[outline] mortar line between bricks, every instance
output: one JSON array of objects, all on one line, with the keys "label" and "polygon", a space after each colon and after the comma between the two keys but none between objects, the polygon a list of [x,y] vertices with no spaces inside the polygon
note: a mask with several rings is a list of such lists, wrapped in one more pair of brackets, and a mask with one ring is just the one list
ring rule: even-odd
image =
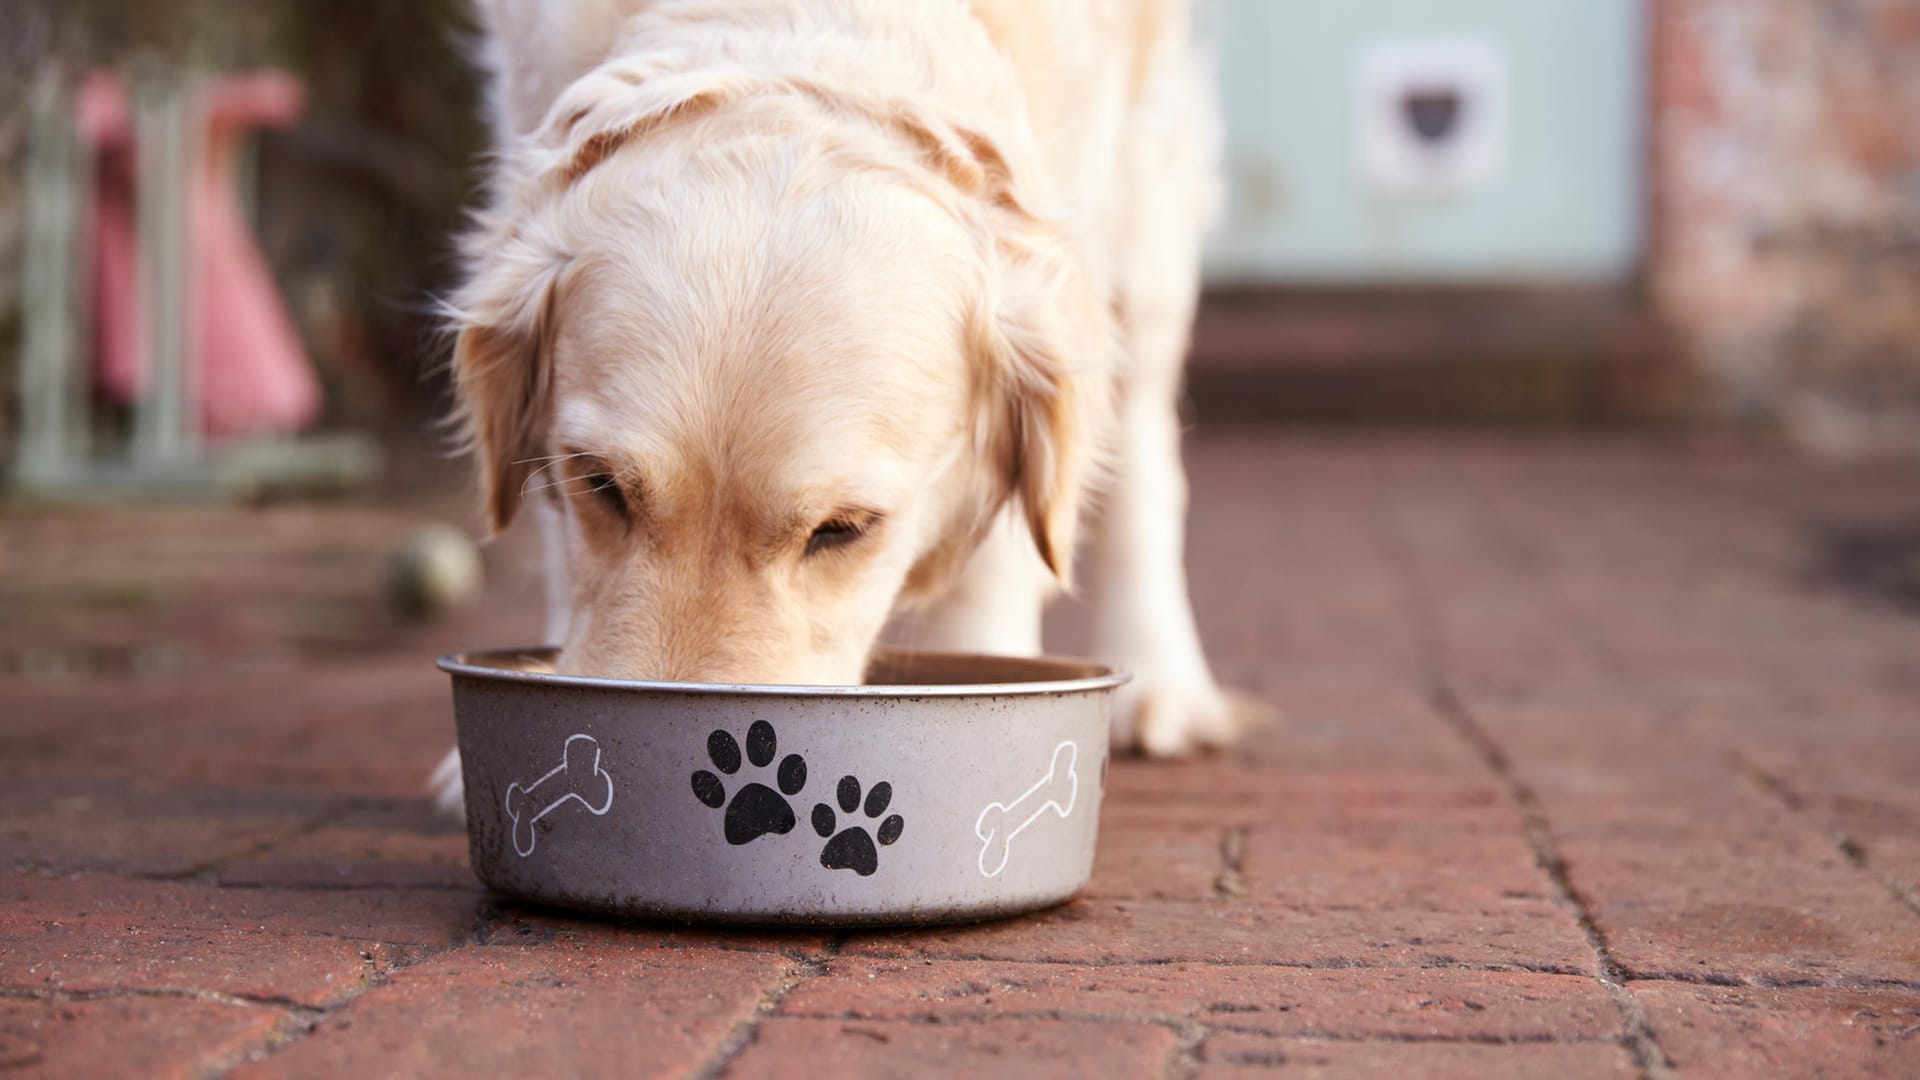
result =
[{"label": "mortar line between bricks", "polygon": [[186,987],[111,987],[81,990],[49,988],[0,987],[0,1000],[82,1002],[134,997],[201,1001],[250,1008],[266,1008],[297,1014],[318,1014],[324,1011],[323,1007],[311,1005],[285,996],[241,994]]},{"label": "mortar line between bricks", "polygon": [[259,840],[233,851],[203,859],[184,869],[177,871],[131,875],[140,879],[167,882],[191,882],[203,880],[223,867],[242,861],[261,857],[334,824],[361,807],[354,801],[347,801],[297,824],[274,836]]},{"label": "mortar line between bricks", "polygon": [[[979,963],[1068,967],[1087,970],[1101,970],[1182,965],[1202,968],[1235,969],[1272,968],[1305,971],[1437,971],[1550,976],[1592,982],[1593,971],[1555,965],[1435,963],[1403,964],[1359,962],[1318,963],[1309,961],[1176,957],[1094,959],[1047,957],[1022,957],[977,953],[927,953],[916,951],[866,951],[847,955],[847,959],[896,962],[917,959],[938,964]],[[1745,978],[1680,971],[1646,971],[1623,968],[1619,970],[1624,982],[1676,983],[1685,985],[1785,989],[1920,990],[1920,980],[1844,976],[1830,979],[1753,977]],[[791,950],[738,950],[793,957]],[[702,944],[678,947],[722,949],[726,947]]]},{"label": "mortar line between bricks", "polygon": [[1193,1080],[1201,1071],[1200,1048],[1207,1035],[1207,1029],[1194,1018],[1155,1016],[1147,1021],[1169,1028],[1174,1037],[1174,1043],[1169,1049],[1162,1071],[1163,1080]]},{"label": "mortar line between bricks", "polygon": [[1777,978],[1761,975],[1742,977],[1684,972],[1625,970],[1622,974],[1628,983],[1650,982],[1720,987],[1748,987],[1775,990],[1814,989],[1876,990],[1899,990],[1920,993],[1920,980],[1845,976],[1831,979],[1807,978]]},{"label": "mortar line between bricks", "polygon": [[1881,883],[1901,905],[1914,915],[1920,916],[1920,892],[1872,863],[1863,844],[1843,828],[1828,826],[1798,793],[1782,778],[1763,768],[1736,748],[1731,753],[1738,773],[1765,795],[1775,800],[1793,817],[1828,839],[1851,865]]},{"label": "mortar line between bricks", "polygon": [[1444,677],[1436,676],[1431,689],[1432,702],[1439,716],[1469,744],[1504,785],[1521,814],[1527,842],[1542,873],[1547,877],[1561,903],[1573,912],[1597,964],[1594,976],[1613,1001],[1624,1028],[1622,1041],[1646,1080],[1666,1080],[1677,1075],[1658,1041],[1642,1003],[1627,985],[1628,974],[1616,960],[1589,904],[1573,884],[1539,798],[1514,769],[1506,753],[1472,715]]},{"label": "mortar line between bricks", "polygon": [[[1361,961],[1276,961],[1272,959],[1230,959],[1226,957],[1050,957],[1010,957],[993,953],[928,953],[919,949],[902,949],[895,951],[869,949],[851,954],[851,958],[872,961],[903,961],[907,959],[923,959],[929,963],[995,963],[999,965],[1050,965],[1095,970],[1186,965],[1232,969],[1239,967],[1277,967],[1290,970],[1480,970],[1494,974],[1553,974],[1570,978],[1592,978],[1592,972],[1559,965],[1472,965],[1468,963],[1418,963],[1407,965]],[[1194,907],[1200,907],[1200,901],[1194,901]]]},{"label": "mortar line between bricks", "polygon": [[[337,882],[294,882],[280,883],[264,881],[229,882],[216,880],[185,882],[170,876],[127,875],[128,880],[168,883],[202,884],[225,891],[270,891],[300,893],[406,892],[435,893],[461,893],[479,896],[486,892],[481,884],[451,883],[400,882],[394,883],[368,882],[341,883]],[[119,876],[107,871],[107,876]]]},{"label": "mortar line between bricks", "polygon": [[1348,1029],[1303,1027],[1284,1030],[1248,1024],[1215,1023],[1182,1014],[1109,1012],[1066,1009],[1035,1009],[992,1012],[925,1013],[887,1016],[854,1011],[784,1014],[787,1018],[823,1022],[889,1024],[916,1026],[978,1025],[1043,1021],[1103,1024],[1150,1024],[1175,1029],[1190,1029],[1201,1038],[1213,1033],[1252,1034],[1353,1043],[1455,1044],[1474,1045],[1571,1044],[1618,1046],[1618,1039],[1610,1036],[1572,1037],[1549,1033],[1452,1035],[1405,1031],[1357,1031]]},{"label": "mortar line between bricks", "polygon": [[502,910],[488,903],[477,911],[474,924],[464,940],[439,948],[430,947],[417,955],[406,955],[386,968],[369,973],[358,985],[322,1006],[284,1020],[262,1038],[208,1064],[200,1075],[210,1078],[222,1078],[241,1065],[264,1060],[307,1038],[324,1022],[406,971],[427,961],[467,948],[481,947],[495,923],[503,916]]},{"label": "mortar line between bricks", "polygon": [[704,1063],[690,1074],[700,1080],[709,1080],[724,1075],[738,1057],[757,1040],[759,1030],[764,1021],[775,1013],[781,1001],[798,985],[826,974],[828,961],[839,954],[851,936],[851,932],[841,931],[829,938],[816,955],[795,959],[782,974],[779,980],[763,994],[751,1012],[731,1028]]},{"label": "mortar line between bricks", "polygon": [[201,1069],[200,1076],[214,1080],[225,1077],[240,1065],[263,1061],[285,1048],[304,1039],[326,1019],[374,988],[378,983],[369,981],[328,1008],[301,1015],[291,1015],[285,1018],[263,1037],[210,1062]]},{"label": "mortar line between bricks", "polygon": [[356,987],[321,1008],[289,1016],[259,1040],[208,1064],[200,1075],[210,1078],[223,1078],[241,1065],[262,1061],[307,1038],[325,1021],[386,984],[397,975],[427,960],[470,946],[464,944],[432,951],[368,976]]},{"label": "mortar line between bricks", "polygon": [[1676,1074],[1656,1036],[1641,1002],[1626,985],[1626,974],[1614,958],[1589,904],[1574,886],[1538,795],[1519,775],[1507,753],[1464,704],[1448,676],[1446,638],[1439,619],[1436,597],[1416,555],[1382,509],[1375,533],[1384,557],[1401,578],[1417,651],[1428,685],[1430,703],[1439,719],[1461,738],[1506,790],[1522,818],[1524,838],[1561,904],[1573,913],[1597,965],[1592,975],[1612,1000],[1622,1024],[1621,1044],[1629,1051],[1643,1080],[1671,1080]]}]

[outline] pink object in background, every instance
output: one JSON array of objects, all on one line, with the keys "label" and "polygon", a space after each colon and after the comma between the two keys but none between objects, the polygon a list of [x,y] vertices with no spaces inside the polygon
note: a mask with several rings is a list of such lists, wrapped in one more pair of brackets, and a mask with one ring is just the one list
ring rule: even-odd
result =
[{"label": "pink object in background", "polygon": [[[252,128],[288,123],[302,111],[305,94],[297,80],[283,73],[267,72],[223,78],[203,85],[197,97],[198,155],[190,164],[187,207],[195,356],[201,429],[214,438],[292,432],[313,423],[322,408],[322,392],[263,255],[246,222],[234,183],[233,161],[238,140]],[[81,84],[75,108],[81,136],[93,146],[97,161],[92,210],[92,316],[99,386],[113,400],[131,404],[145,389],[148,359],[139,314],[136,150],[131,108],[122,85],[110,75],[94,74]]]}]

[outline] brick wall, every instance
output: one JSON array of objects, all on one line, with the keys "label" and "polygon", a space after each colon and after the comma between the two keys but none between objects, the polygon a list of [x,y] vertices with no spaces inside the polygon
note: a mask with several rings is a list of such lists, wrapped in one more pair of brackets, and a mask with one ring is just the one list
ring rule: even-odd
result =
[{"label": "brick wall", "polygon": [[1709,389],[1710,407],[1724,414],[1776,421],[1812,449],[1841,453],[1920,446],[1920,0],[1655,0],[1652,286],[1658,305],[1680,335]]}]

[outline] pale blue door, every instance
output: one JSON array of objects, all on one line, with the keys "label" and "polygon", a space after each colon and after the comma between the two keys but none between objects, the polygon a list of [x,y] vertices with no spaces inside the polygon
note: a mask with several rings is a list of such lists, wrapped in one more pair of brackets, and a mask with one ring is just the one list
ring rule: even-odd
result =
[{"label": "pale blue door", "polygon": [[1394,282],[1610,281],[1631,273],[1641,252],[1645,74],[1641,0],[1213,0],[1208,19],[1217,50],[1228,133],[1229,208],[1208,242],[1207,272],[1214,283],[1360,284]]}]

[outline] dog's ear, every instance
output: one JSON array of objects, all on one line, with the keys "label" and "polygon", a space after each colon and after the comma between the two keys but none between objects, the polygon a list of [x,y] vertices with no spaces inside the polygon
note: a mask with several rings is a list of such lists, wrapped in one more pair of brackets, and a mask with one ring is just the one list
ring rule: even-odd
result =
[{"label": "dog's ear", "polygon": [[526,483],[544,450],[551,403],[551,317],[562,261],[528,250],[530,245],[512,240],[488,253],[475,246],[477,273],[462,294],[453,316],[457,330],[453,355],[456,414],[465,446],[474,456],[481,480],[483,512],[491,532],[503,530],[514,518]]},{"label": "dog's ear", "polygon": [[619,149],[671,124],[699,117],[763,84],[743,74],[661,71],[634,59],[618,59],[598,67],[569,86],[556,101],[535,138],[548,151],[544,172],[551,182],[564,189],[586,175]]},{"label": "dog's ear", "polygon": [[1030,250],[1003,256],[996,309],[991,314],[981,346],[989,381],[988,408],[998,432],[993,447],[1009,494],[1018,500],[1040,557],[1063,585],[1071,588],[1078,528],[1091,475],[1098,465],[1099,413],[1106,408],[1111,329],[1087,293],[1086,277],[1058,257]]},{"label": "dog's ear", "polygon": [[515,516],[528,479],[544,453],[550,410],[552,313],[561,277],[570,259],[554,218],[565,192],[623,145],[675,120],[699,114],[740,92],[746,84],[738,79],[649,72],[625,62],[611,62],[579,78],[562,93],[535,130],[505,146],[492,179],[491,207],[481,213],[464,245],[472,277],[455,299],[451,313],[456,336],[453,358],[458,423],[481,476],[484,515],[492,532],[503,530]]},{"label": "dog's ear", "polygon": [[1018,500],[1041,558],[1065,587],[1071,587],[1078,528],[1090,483],[1102,460],[1099,440],[1110,411],[1114,334],[1111,312],[1085,264],[1083,247],[1064,225],[1032,210],[1014,184],[1015,171],[997,149],[976,136],[961,137],[984,165],[981,194],[987,238],[985,303],[976,321],[976,353],[986,377],[986,424],[1007,493]]}]

